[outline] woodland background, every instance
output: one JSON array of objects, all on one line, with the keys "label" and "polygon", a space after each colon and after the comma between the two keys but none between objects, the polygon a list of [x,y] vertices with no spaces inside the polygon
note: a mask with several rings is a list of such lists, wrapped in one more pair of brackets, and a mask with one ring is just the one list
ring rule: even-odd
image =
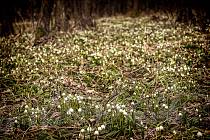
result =
[{"label": "woodland background", "polygon": [[[143,13],[149,14],[150,13],[164,13],[169,16],[175,16],[176,22],[183,22],[191,24],[198,24],[204,32],[206,30],[206,26],[210,20],[210,11],[208,5],[208,1],[202,0],[137,0],[24,0],[16,1],[8,0],[3,2],[0,7],[0,36],[6,36],[12,33],[16,33],[15,28],[17,28],[14,23],[22,23],[26,24],[28,22],[33,23],[33,27],[39,30],[41,29],[43,35],[47,34],[53,30],[67,31],[71,30],[76,26],[83,28],[91,26],[97,26],[93,19],[106,16],[123,15],[134,17],[139,16]],[[23,30],[21,26],[21,32]]]}]

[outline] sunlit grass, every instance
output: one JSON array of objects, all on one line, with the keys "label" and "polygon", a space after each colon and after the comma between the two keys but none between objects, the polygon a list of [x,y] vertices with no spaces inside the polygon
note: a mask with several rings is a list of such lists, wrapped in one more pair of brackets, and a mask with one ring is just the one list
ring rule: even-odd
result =
[{"label": "sunlit grass", "polygon": [[208,91],[199,84],[206,72],[206,68],[203,59],[205,55],[205,50],[207,46],[205,36],[198,31],[198,27],[190,27],[180,24],[171,24],[171,22],[157,22],[151,21],[149,17],[135,18],[106,18],[98,20],[97,29],[82,31],[77,30],[70,34],[56,34],[54,38],[45,44],[41,44],[36,46],[32,46],[33,34],[26,33],[15,39],[1,38],[2,49],[1,66],[1,81],[2,85],[1,122],[0,129],[3,133],[2,137],[34,138],[54,139],[59,138],[75,138],[86,139],[90,138],[107,139],[119,138],[132,139],[178,139],[185,138],[194,139],[207,137],[208,134],[203,127],[202,119],[208,117],[209,109],[204,109],[209,102]]}]

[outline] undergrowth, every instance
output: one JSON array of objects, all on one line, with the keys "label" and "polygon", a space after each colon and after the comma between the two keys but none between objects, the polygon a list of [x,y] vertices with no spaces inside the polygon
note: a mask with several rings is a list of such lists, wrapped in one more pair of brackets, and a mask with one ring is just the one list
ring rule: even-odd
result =
[{"label": "undergrowth", "polygon": [[128,18],[116,17],[114,18],[104,18],[97,20],[97,28],[93,30],[77,30],[71,33],[56,33],[53,38],[47,41],[46,43],[33,46],[34,35],[29,33],[25,33],[19,36],[12,36],[0,39],[1,48],[0,71],[0,81],[1,85],[0,94],[0,139],[37,139],[205,139],[210,138],[209,128],[210,106],[208,72],[207,58],[209,45],[206,39],[206,35],[199,32],[199,28],[195,26],[188,26],[181,24],[172,23],[168,21],[152,21],[149,17],[133,18]]}]

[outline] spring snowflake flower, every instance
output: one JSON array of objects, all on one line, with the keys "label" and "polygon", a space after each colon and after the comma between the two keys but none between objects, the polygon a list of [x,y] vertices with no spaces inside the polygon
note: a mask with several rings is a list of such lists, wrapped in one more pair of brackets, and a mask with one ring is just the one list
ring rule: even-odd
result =
[{"label": "spring snowflake flower", "polygon": [[107,104],[106,107],[108,108],[112,105],[109,104]]},{"label": "spring snowflake flower", "polygon": [[202,133],[200,132],[198,132],[197,135],[198,137],[202,137]]},{"label": "spring snowflake flower", "polygon": [[164,129],[163,126],[158,127],[161,129],[159,130],[163,130]]},{"label": "spring snowflake flower", "polygon": [[121,109],[120,105],[117,104],[116,107],[117,110],[120,110]]},{"label": "spring snowflake flower", "polygon": [[164,129],[163,126],[158,126],[160,127],[156,127],[156,131],[162,131]]},{"label": "spring snowflake flower", "polygon": [[91,132],[92,130],[91,126],[90,128],[89,126],[87,129],[88,132]]},{"label": "spring snowflake flower", "polygon": [[182,113],[180,111],[178,115],[181,116],[182,116]]},{"label": "spring snowflake flower", "polygon": [[123,108],[125,108],[125,105],[120,106]]},{"label": "spring snowflake flower", "polygon": [[83,100],[85,98],[82,96],[80,96],[80,100]]},{"label": "spring snowflake flower", "polygon": [[174,130],[173,129],[173,134],[176,135],[178,133]]},{"label": "spring snowflake flower", "polygon": [[104,129],[105,129],[106,126],[105,125],[101,125],[101,128]]},{"label": "spring snowflake flower", "polygon": [[95,135],[99,135],[99,131],[95,131],[94,134]]},{"label": "spring snowflake flower", "polygon": [[68,116],[69,115],[74,112],[73,108],[70,108],[67,112]]},{"label": "spring snowflake flower", "polygon": [[98,109],[99,109],[99,105],[95,105],[95,108]]},{"label": "spring snowflake flower", "polygon": [[98,131],[101,131],[103,129],[100,127],[98,127]]},{"label": "spring snowflake flower", "polygon": [[125,116],[129,115],[128,114],[124,109],[123,114]]},{"label": "spring snowflake flower", "polygon": [[91,100],[92,99],[89,95],[88,99]]},{"label": "spring snowflake flower", "polygon": [[65,97],[64,100],[67,101],[68,99],[68,97]]},{"label": "spring snowflake flower", "polygon": [[140,124],[143,125],[143,121],[141,121]]},{"label": "spring snowflake flower", "polygon": [[83,133],[85,132],[85,129],[81,129],[80,132]]},{"label": "spring snowflake flower", "polygon": [[80,108],[79,107],[78,112],[81,112],[83,110]]},{"label": "spring snowflake flower", "polygon": [[168,109],[168,106],[165,104],[161,105],[166,108],[164,109]]},{"label": "spring snowflake flower", "polygon": [[119,112],[123,113],[125,111],[123,109],[119,109]]},{"label": "spring snowflake flower", "polygon": [[133,102],[131,102],[131,105],[135,105],[135,103]]},{"label": "spring snowflake flower", "polygon": [[26,110],[28,108],[30,107],[27,105],[25,105]]}]

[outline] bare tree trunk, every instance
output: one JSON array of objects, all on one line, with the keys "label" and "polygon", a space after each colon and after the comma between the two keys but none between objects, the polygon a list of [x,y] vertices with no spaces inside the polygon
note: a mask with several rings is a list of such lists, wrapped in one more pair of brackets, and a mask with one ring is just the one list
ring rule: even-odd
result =
[{"label": "bare tree trunk", "polygon": [[14,33],[13,22],[14,22],[15,14],[15,5],[12,1],[8,0],[3,3],[1,3],[2,5],[0,7],[0,16],[1,14],[0,19],[0,36],[7,36]]}]

